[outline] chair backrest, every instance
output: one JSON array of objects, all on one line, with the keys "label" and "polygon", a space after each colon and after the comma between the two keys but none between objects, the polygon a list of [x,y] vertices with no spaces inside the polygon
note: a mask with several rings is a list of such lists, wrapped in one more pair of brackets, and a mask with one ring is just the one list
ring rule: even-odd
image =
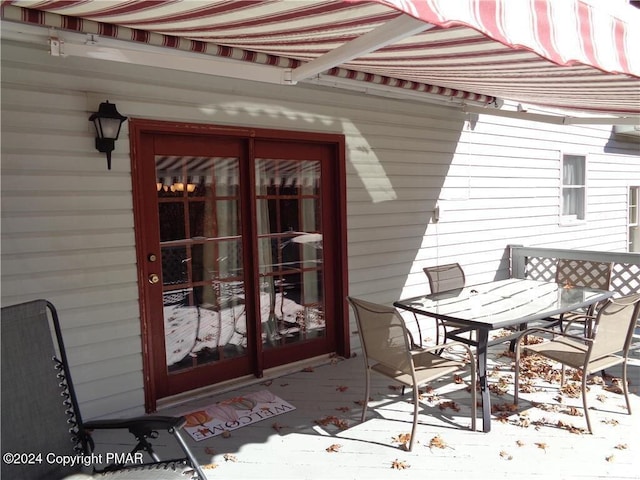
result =
[{"label": "chair backrest", "polygon": [[637,320],[640,313],[640,294],[634,294],[609,300],[605,304],[598,312],[594,328],[594,341],[591,348],[590,361],[595,360],[604,356],[622,352],[626,355],[631,343]]},{"label": "chair backrest", "polygon": [[[2,429],[1,436],[3,456],[6,452],[42,453],[42,459],[31,465],[12,465],[2,462],[2,478],[27,480],[32,479],[58,479],[79,471],[79,466],[65,467],[58,462],[47,461],[46,454],[76,456],[80,451],[77,441],[82,424],[78,413],[68,368],[62,367],[67,364],[55,308],[44,299],[30,302],[2,308],[0,317],[1,341],[2,408],[1,413]],[[51,331],[58,339],[58,350],[54,345]]]},{"label": "chair backrest", "polygon": [[568,284],[576,286],[609,290],[610,286],[613,266],[613,262],[601,262],[585,260],[577,260],[559,259],[556,266],[556,283],[563,285]]},{"label": "chair backrest", "polygon": [[395,308],[377,304],[351,297],[347,297],[354,311],[362,344],[364,355],[368,365],[370,360],[410,375],[413,369],[413,364],[410,352],[409,337],[404,320]]},{"label": "chair backrest", "polygon": [[444,265],[431,267],[425,267],[423,270],[427,277],[429,282],[431,293],[436,293],[463,288],[465,285],[465,274],[461,267],[458,263],[453,263]]}]

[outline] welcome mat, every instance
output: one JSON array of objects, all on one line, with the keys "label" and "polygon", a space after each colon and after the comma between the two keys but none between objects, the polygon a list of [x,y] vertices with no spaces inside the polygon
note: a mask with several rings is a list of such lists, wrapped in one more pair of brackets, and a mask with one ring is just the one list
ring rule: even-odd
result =
[{"label": "welcome mat", "polygon": [[187,421],[184,428],[196,441],[200,441],[212,437],[291,411],[295,410],[295,407],[267,390],[263,390],[237,397],[230,398],[200,410],[191,412],[183,415]]}]

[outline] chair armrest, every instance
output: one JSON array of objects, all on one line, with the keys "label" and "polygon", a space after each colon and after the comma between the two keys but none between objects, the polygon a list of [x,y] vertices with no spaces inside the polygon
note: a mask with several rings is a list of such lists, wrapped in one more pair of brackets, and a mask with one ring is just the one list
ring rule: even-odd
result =
[{"label": "chair armrest", "polygon": [[474,363],[474,356],[473,352],[470,347],[466,344],[462,342],[456,341],[451,341],[453,342],[448,342],[444,344],[429,346],[431,347],[423,347],[419,350],[416,351],[416,353],[436,351],[440,351],[448,349],[455,346],[460,346],[464,348],[467,352],[472,363]]},{"label": "chair armrest", "polygon": [[565,332],[571,324],[576,321],[580,321],[595,320],[597,316],[590,315],[586,315],[582,314],[584,315],[572,315],[567,322],[564,327]]},{"label": "chair armrest", "polygon": [[169,431],[182,428],[187,420],[183,417],[159,416],[141,416],[125,419],[109,419],[88,421],[83,424],[84,428],[88,430],[107,429],[123,429],[136,430],[140,429],[151,430],[165,430]]},{"label": "chair armrest", "polygon": [[533,327],[523,331],[517,338],[517,343],[519,344],[523,338],[535,332],[546,333],[555,336],[560,336],[573,339],[582,342],[593,342],[593,339],[586,337],[578,336],[570,334],[555,330],[539,327]]}]

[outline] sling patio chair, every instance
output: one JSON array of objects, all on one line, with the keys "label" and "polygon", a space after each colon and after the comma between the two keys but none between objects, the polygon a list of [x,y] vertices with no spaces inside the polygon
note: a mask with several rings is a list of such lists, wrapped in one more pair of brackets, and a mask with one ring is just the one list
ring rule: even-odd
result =
[{"label": "sling patio chair", "polygon": [[[586,260],[573,260],[561,258],[557,260],[555,282],[566,288],[577,286],[606,290],[610,289],[613,266],[613,262],[602,262]],[[562,325],[573,318],[575,323],[582,323],[585,331],[585,335],[590,336],[592,324],[590,320],[595,314],[598,308],[602,307],[602,303],[597,303],[587,309],[582,311],[570,312],[563,314],[557,318],[561,330],[566,330],[566,325]]]},{"label": "sling patio chair", "polygon": [[[431,294],[436,294],[449,291],[454,291],[464,288],[466,284],[466,278],[463,270],[459,263],[448,264],[422,268],[428,280]],[[442,327],[443,335],[443,343],[447,342],[447,327],[458,330],[467,328],[460,324],[454,322],[436,319],[436,344],[439,344],[440,332],[440,327]],[[469,330],[469,335],[473,336],[473,331]]]},{"label": "sling patio chair", "polygon": [[[442,377],[466,369],[466,362],[445,358],[432,352],[444,348],[440,345],[416,350],[411,348],[408,332],[404,320],[395,308],[377,304],[347,296],[354,312],[362,345],[366,371],[366,383],[361,422],[365,421],[370,391],[370,372],[374,371],[413,389],[413,425],[408,450],[411,451],[415,442],[418,419],[419,397],[419,387]],[[466,350],[470,360],[471,377],[470,381],[471,401],[471,430],[476,430],[476,363],[469,347],[461,343],[451,342],[445,347],[461,346]]]},{"label": "sling patio chair", "polygon": [[[9,480],[55,480],[72,477],[112,480],[156,480],[193,479],[206,480],[206,476],[179,431],[187,421],[182,417],[146,416],[125,419],[82,421],[71,377],[57,312],[54,306],[45,299],[1,308],[0,325],[1,329],[2,429],[1,435],[3,459],[0,476]],[[105,461],[100,464],[101,472],[96,467],[97,459],[110,455],[96,453],[90,431],[101,429],[127,429],[136,439],[130,454],[119,454],[115,463],[104,467]],[[161,430],[173,437],[184,454],[183,458],[161,461],[148,440],[157,438]],[[90,464],[94,466],[88,478],[84,475]],[[143,455],[148,455],[151,459],[144,463]],[[133,461],[128,465],[122,464],[127,458]],[[8,463],[5,455],[14,456]],[[74,466],[69,459],[77,459]]]},{"label": "sling patio chair", "polygon": [[[561,377],[561,385],[564,385],[566,366],[582,371],[582,398],[588,431],[593,434],[587,402],[587,379],[591,374],[622,363],[622,385],[628,411],[631,415],[631,409],[628,393],[627,370],[628,355],[640,309],[640,293],[608,300],[593,319],[594,323],[592,336],[578,336],[552,329],[532,328],[525,330],[519,338],[516,345],[514,393],[514,403],[518,405],[520,372],[520,359],[523,351],[536,354],[562,364]],[[531,345],[523,345],[522,340],[528,335],[550,334],[552,339]]]}]

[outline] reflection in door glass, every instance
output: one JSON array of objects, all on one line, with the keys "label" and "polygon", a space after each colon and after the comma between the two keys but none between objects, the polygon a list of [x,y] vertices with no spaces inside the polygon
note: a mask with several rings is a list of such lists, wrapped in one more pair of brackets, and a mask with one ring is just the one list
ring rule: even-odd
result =
[{"label": "reflection in door glass", "polygon": [[239,158],[206,157],[156,156],[156,182],[162,260],[163,299],[166,363],[169,372],[175,372],[205,364],[245,355],[247,346],[244,278],[243,273],[238,187],[239,175]]},{"label": "reflection in door glass", "polygon": [[274,348],[326,336],[322,285],[323,268],[320,193],[320,162],[303,160],[256,159],[256,204],[258,235],[262,340],[264,348]]}]

